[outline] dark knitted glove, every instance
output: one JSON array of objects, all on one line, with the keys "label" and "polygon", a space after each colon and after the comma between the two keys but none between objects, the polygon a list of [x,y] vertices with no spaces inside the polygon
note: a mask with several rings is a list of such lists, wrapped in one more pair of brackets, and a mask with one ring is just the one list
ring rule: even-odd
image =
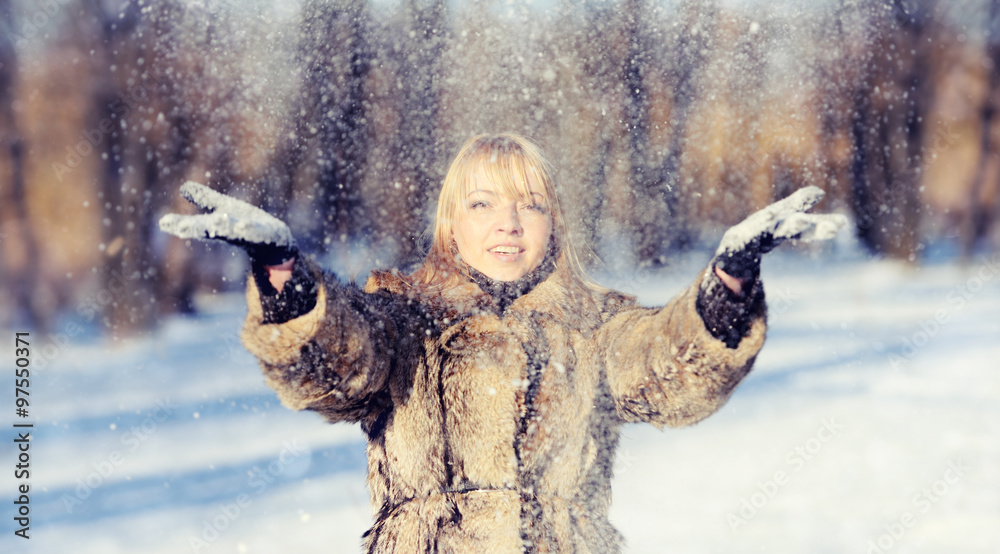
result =
[{"label": "dark knitted glove", "polygon": [[702,281],[696,303],[696,308],[710,334],[726,344],[728,348],[736,348],[739,343],[748,333],[754,317],[761,312],[761,305],[764,299],[764,292],[759,280],[755,280],[746,286],[743,293],[734,292],[726,286],[713,269]]},{"label": "dark knitted glove", "polygon": [[318,289],[316,280],[308,270],[307,265],[301,261],[297,261],[293,266],[291,278],[284,284],[281,293],[277,292],[269,282],[266,268],[262,264],[252,263],[251,268],[252,274],[259,289],[263,314],[263,323],[267,324],[278,323],[283,323],[307,313],[315,307],[317,299]]},{"label": "dark knitted glove", "polygon": [[[696,307],[710,333],[731,348],[735,348],[748,332],[754,316],[760,311],[764,296],[759,280],[761,257],[788,239],[808,241],[831,239],[847,223],[846,218],[838,214],[803,214],[819,201],[825,193],[817,187],[809,186],[752,214],[726,232],[709,267],[709,273],[702,283],[696,303]],[[715,267],[743,282],[743,289],[739,292],[731,291],[715,272]]]},{"label": "dark knitted glove", "polygon": [[750,288],[759,275],[761,256],[770,251],[788,239],[807,241],[832,239],[847,222],[846,217],[839,214],[809,214],[803,213],[821,200],[825,193],[816,186],[808,186],[780,201],[774,203],[752,214],[740,223],[730,228],[724,235],[711,265],[742,281]]}]

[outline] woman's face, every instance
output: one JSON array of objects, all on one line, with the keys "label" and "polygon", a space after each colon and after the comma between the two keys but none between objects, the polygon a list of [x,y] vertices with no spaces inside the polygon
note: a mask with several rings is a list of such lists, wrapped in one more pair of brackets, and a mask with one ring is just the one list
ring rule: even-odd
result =
[{"label": "woman's face", "polygon": [[503,281],[514,281],[537,267],[546,255],[552,230],[552,221],[543,187],[537,180],[529,176],[530,199],[520,199],[508,196],[485,177],[478,174],[474,179],[465,198],[460,199],[457,207],[453,233],[461,258],[469,265],[492,279]]}]

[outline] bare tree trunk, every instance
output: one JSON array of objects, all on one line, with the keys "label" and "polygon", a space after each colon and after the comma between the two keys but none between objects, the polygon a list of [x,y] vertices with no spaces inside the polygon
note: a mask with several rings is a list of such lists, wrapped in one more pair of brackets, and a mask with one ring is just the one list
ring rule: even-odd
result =
[{"label": "bare tree trunk", "polygon": [[299,54],[305,64],[305,82],[302,102],[306,106],[304,118],[296,114],[298,134],[314,145],[318,157],[315,161],[315,189],[316,207],[314,227],[303,239],[305,248],[316,251],[325,251],[330,242],[356,238],[368,228],[361,195],[361,186],[369,147],[365,126],[367,107],[365,96],[365,84],[372,56],[368,43],[368,11],[364,0],[342,0],[331,3],[314,0],[304,6],[301,28],[303,36]]},{"label": "bare tree trunk", "polygon": [[968,199],[967,217],[962,234],[963,254],[967,257],[972,255],[978,242],[990,232],[997,216],[998,197],[1000,193],[997,189],[1000,181],[1000,158],[992,138],[997,109],[1000,104],[1000,0],[991,0],[989,4],[988,34],[986,48],[986,56],[990,66],[987,93],[981,111],[980,159],[970,189]]},{"label": "bare tree trunk", "polygon": [[[614,154],[619,133],[618,113],[612,113],[622,92],[617,88],[622,84],[622,67],[628,65],[615,58],[613,43],[616,39],[616,34],[607,30],[606,20],[615,17],[612,8],[589,5],[585,11],[576,3],[567,0],[562,3],[562,19],[558,25],[567,34],[568,50],[580,53],[578,75],[580,89],[587,92],[581,97],[582,108],[588,107],[594,119],[594,137],[589,144],[571,144],[570,148],[580,148],[583,183],[577,187],[582,224],[583,244],[576,244],[581,251],[588,247],[593,252],[600,252],[601,245],[602,225],[611,223],[611,211],[609,207],[613,194],[608,185],[614,163]],[[587,99],[594,103],[587,107]]]},{"label": "bare tree trunk", "polygon": [[427,6],[418,5],[418,0],[408,0],[405,10],[405,31],[407,37],[400,52],[400,75],[396,76],[403,85],[401,105],[400,127],[392,149],[393,163],[398,166],[392,183],[386,183],[386,187],[393,187],[387,192],[395,200],[386,205],[397,207],[399,211],[391,215],[397,220],[395,236],[382,238],[397,241],[398,261],[402,268],[419,262],[423,254],[419,241],[428,207],[434,205],[430,195],[443,178],[441,134],[439,128],[441,62],[447,31],[445,0],[434,0]]},{"label": "bare tree trunk", "polygon": [[[194,294],[197,288],[198,281],[192,249],[181,241],[170,240],[161,261],[162,270],[157,272],[156,297],[159,301],[159,313],[177,312],[187,314],[194,313]],[[180,168],[188,166],[192,162],[193,132],[191,118],[180,105],[175,105],[169,118],[170,134],[168,149],[164,156],[169,166],[175,170],[170,172],[180,178],[184,172]],[[176,195],[171,191],[164,191],[161,201],[167,204]]]},{"label": "bare tree trunk", "polygon": [[858,236],[869,249],[892,257],[914,261],[919,254],[919,229],[923,209],[919,189],[924,161],[923,156],[926,117],[933,100],[932,66],[930,34],[933,30],[933,11],[936,4],[930,1],[918,4],[895,0],[886,20],[876,21],[875,28],[880,37],[870,45],[879,52],[893,52],[887,57],[873,56],[870,67],[865,68],[865,76],[854,91],[852,133],[854,156],[852,163],[852,203],[856,216]]},{"label": "bare tree trunk", "polygon": [[852,209],[855,215],[857,233],[860,240],[873,251],[877,251],[877,243],[874,237],[869,236],[875,225],[880,208],[871,193],[872,187],[869,177],[869,142],[868,135],[870,120],[870,97],[872,88],[867,78],[853,92],[851,128],[850,126],[853,149],[851,164],[851,195]]},{"label": "bare tree trunk", "polygon": [[[767,58],[775,37],[782,33],[770,16],[754,18],[753,22],[741,21],[743,30],[733,45],[732,67],[729,71],[726,102],[739,113],[741,138],[728,148],[721,185],[727,192],[721,200],[721,215],[725,224],[735,224],[751,213],[760,201],[785,196],[791,192],[782,190],[774,177],[775,160],[783,154],[778,142],[778,133],[770,134],[762,133],[764,104],[763,99],[768,79]],[[690,211],[694,212],[695,206],[691,206]]]},{"label": "bare tree trunk", "polygon": [[895,230],[890,231],[885,245],[888,253],[896,257],[913,261],[920,255],[920,228],[924,206],[919,189],[923,174],[926,121],[933,103],[934,87],[929,43],[936,2],[927,0],[922,6],[914,6],[911,1],[895,0],[893,6],[897,22],[901,29],[904,49],[908,47],[912,57],[900,83],[904,93],[902,103],[905,107],[901,111],[902,124],[897,127],[901,132],[889,137],[888,146],[902,141],[906,148],[900,150],[890,149],[895,154],[891,163],[892,173],[886,177],[891,188],[898,181],[904,182],[893,212],[897,222]]},{"label": "bare tree trunk", "polygon": [[[607,131],[603,129],[598,132],[597,144],[587,181],[587,186],[583,189],[588,193],[583,195],[583,213],[585,214],[583,228],[586,244],[591,250],[596,252],[599,242],[601,217],[607,200],[606,189],[608,173],[607,168],[612,163],[611,156],[613,142]],[[582,248],[585,245],[577,245]]]},{"label": "bare tree trunk", "polygon": [[662,264],[664,232],[669,213],[666,201],[650,165],[646,148],[650,146],[650,102],[644,74],[649,70],[649,46],[644,33],[643,22],[648,21],[648,8],[642,0],[626,0],[623,11],[625,29],[624,38],[627,43],[623,72],[625,91],[623,115],[628,139],[629,173],[629,183],[634,199],[634,207],[632,211],[633,243],[639,263]]},{"label": "bare tree trunk", "polygon": [[26,323],[44,331],[49,324],[49,316],[37,302],[36,286],[41,276],[40,271],[38,242],[29,219],[25,186],[25,150],[24,139],[20,134],[14,105],[18,67],[17,54],[8,24],[14,21],[9,0],[0,0],[0,14],[4,18],[0,26],[0,148],[8,159],[9,174],[0,176],[0,215],[5,208],[10,222],[0,227],[0,252],[10,246],[4,242],[19,241],[22,263],[16,267],[7,267],[4,260],[7,256],[0,255],[0,275],[6,275],[4,287],[11,296],[16,321],[19,315]]},{"label": "bare tree trunk", "polygon": [[104,307],[103,322],[114,334],[125,335],[150,329],[156,322],[157,305],[154,301],[156,269],[150,247],[153,215],[157,194],[159,156],[155,146],[143,138],[142,113],[148,107],[153,91],[148,83],[128,82],[119,77],[138,65],[135,59],[141,56],[141,46],[133,33],[139,24],[141,8],[137,2],[128,2],[122,11],[106,12],[101,2],[93,0],[85,4],[100,30],[99,39],[93,46],[96,53],[96,70],[104,72],[98,78],[93,127],[110,129],[95,148],[95,155],[100,153],[104,161],[100,178],[100,203],[103,209],[104,252],[103,285],[115,298]]},{"label": "bare tree trunk", "polygon": [[[820,116],[820,150],[822,170],[829,199],[843,199],[849,195],[845,190],[845,179],[838,179],[838,175],[850,168],[843,168],[834,158],[833,145],[839,133],[846,132],[848,136],[852,135],[852,122],[842,114],[851,112],[847,107],[852,100],[851,87],[852,74],[850,56],[842,49],[833,50],[822,61],[819,66],[820,93],[817,99]],[[845,31],[846,0],[840,0],[833,10],[833,29],[821,28],[815,38],[816,42],[830,41],[834,44],[847,44],[848,38]]]},{"label": "bare tree trunk", "polygon": [[714,0],[708,0],[703,2],[684,2],[680,8],[682,21],[671,55],[670,83],[674,86],[670,121],[671,133],[666,155],[657,175],[649,180],[650,186],[647,196],[658,200],[665,208],[664,219],[659,222],[659,232],[642,236],[638,251],[641,258],[658,263],[665,261],[665,251],[688,246],[692,240],[690,223],[686,216],[681,183],[682,157],[687,145],[688,124],[699,90],[699,85],[707,60],[718,12],[718,6]]}]

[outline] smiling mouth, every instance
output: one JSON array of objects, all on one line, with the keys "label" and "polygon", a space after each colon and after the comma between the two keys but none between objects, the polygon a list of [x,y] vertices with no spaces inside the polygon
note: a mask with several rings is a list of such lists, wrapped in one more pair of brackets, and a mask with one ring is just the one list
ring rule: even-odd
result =
[{"label": "smiling mouth", "polygon": [[490,252],[500,254],[518,254],[524,251],[520,247],[514,246],[497,246],[489,250]]}]

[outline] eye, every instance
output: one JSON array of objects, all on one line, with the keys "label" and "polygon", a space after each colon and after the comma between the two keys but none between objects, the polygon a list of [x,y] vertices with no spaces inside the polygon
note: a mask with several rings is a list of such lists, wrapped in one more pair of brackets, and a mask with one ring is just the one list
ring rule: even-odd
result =
[{"label": "eye", "polygon": [[473,200],[468,204],[468,208],[471,210],[488,208],[490,205],[488,201],[482,200]]},{"label": "eye", "polygon": [[522,210],[528,210],[543,214],[547,213],[546,207],[542,204],[538,203],[528,203],[520,205]]}]

